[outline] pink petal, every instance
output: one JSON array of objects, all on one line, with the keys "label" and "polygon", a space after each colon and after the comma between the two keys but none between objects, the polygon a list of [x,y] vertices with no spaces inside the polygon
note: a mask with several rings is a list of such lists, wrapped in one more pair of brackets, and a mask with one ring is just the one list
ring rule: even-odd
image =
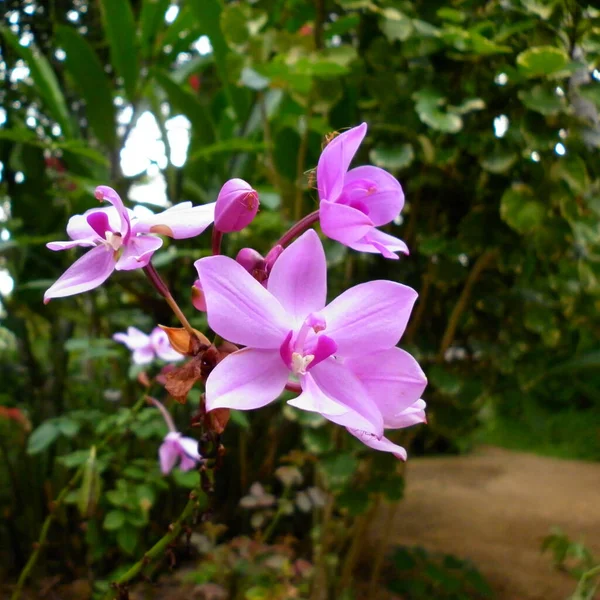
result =
[{"label": "pink petal", "polygon": [[398,216],[404,205],[404,195],[401,185],[391,174],[384,170],[373,166],[362,166],[350,170],[346,175],[342,195],[347,196],[350,202],[362,201],[367,207],[369,217],[375,226],[387,224]]},{"label": "pink petal", "polygon": [[406,450],[402,447],[393,443],[385,437],[379,438],[369,433],[356,429],[348,428],[348,431],[364,444],[373,449],[381,451],[393,453],[395,457],[401,460],[407,460],[407,455]]},{"label": "pink petal", "polygon": [[247,272],[240,264],[225,256],[215,256],[201,259],[195,263],[204,293],[207,309],[208,323],[215,332],[233,343],[258,348],[278,350],[293,324],[290,318],[277,299]]},{"label": "pink petal", "polygon": [[75,247],[84,247],[95,246],[97,237],[93,237],[95,238],[81,239],[69,241],[65,241],[51,242],[46,244],[46,247],[51,250],[56,251],[71,249]]},{"label": "pink petal", "polygon": [[87,215],[86,219],[88,223],[95,233],[101,238],[106,239],[106,232],[110,230],[109,219],[105,212],[101,211],[95,211]]},{"label": "pink petal", "polygon": [[377,280],[355,286],[344,292],[323,309],[321,313],[327,323],[326,334],[338,343],[338,355],[346,357],[363,355],[368,352],[390,348],[398,342],[404,331],[417,296],[416,292],[411,288],[391,281]]},{"label": "pink petal", "polygon": [[383,418],[375,402],[369,395],[366,389],[352,371],[341,362],[333,358],[329,358],[310,369],[310,374],[322,392],[331,399],[345,406],[359,415],[371,425],[364,429],[378,436],[383,435]]},{"label": "pink petal", "polygon": [[126,333],[116,333],[113,335],[113,339],[118,342],[125,344],[128,349],[133,350],[144,348],[150,345],[150,337],[135,327],[129,326]]},{"label": "pink petal", "polygon": [[195,461],[199,461],[202,458],[198,450],[198,441],[192,438],[181,436],[179,439],[179,444],[183,451],[187,456]]},{"label": "pink petal", "polygon": [[148,364],[152,362],[155,357],[154,350],[149,346],[143,348],[137,349],[133,351],[132,358],[133,362],[138,365]]},{"label": "pink petal", "polygon": [[355,242],[346,244],[351,248],[360,252],[375,253],[380,253],[385,257],[391,259],[399,259],[395,252],[400,252],[407,255],[409,254],[409,249],[403,241],[390,235],[373,228],[362,238]]},{"label": "pink petal", "polygon": [[319,211],[320,222],[323,233],[328,237],[346,245],[357,241],[365,237],[373,228],[373,223],[368,216],[356,208],[342,204],[325,201],[321,201]]},{"label": "pink petal", "polygon": [[150,333],[150,342],[158,358],[168,362],[172,362],[181,360],[185,357],[171,347],[167,334],[161,329],[157,327]]},{"label": "pink petal", "polygon": [[136,235],[129,238],[129,240],[124,246],[123,252],[116,265],[116,270],[131,270],[145,267],[150,261],[154,252],[160,248],[163,243],[161,239],[153,235]]},{"label": "pink petal", "polygon": [[280,357],[278,351],[249,348],[245,348],[229,355],[218,364],[208,377],[206,384],[206,407],[208,411],[218,408],[230,408],[240,410],[246,410],[259,408],[275,400],[282,393],[288,378],[289,370]]},{"label": "pink petal", "polygon": [[[88,222],[88,218],[97,213],[105,214],[108,219],[109,230],[115,232],[120,232],[121,224],[121,218],[119,213],[113,205],[108,207],[88,209],[83,215],[75,215],[70,218],[67,227],[67,234],[74,240],[89,238],[89,237],[98,238],[97,234]],[[126,209],[130,221],[133,217],[133,211]]]},{"label": "pink petal", "polygon": [[182,239],[194,237],[202,233],[214,220],[215,202],[194,207],[191,202],[182,202],[160,213],[141,218],[134,224],[134,232],[139,233],[155,233],[168,236],[177,239]]},{"label": "pink petal", "polygon": [[88,291],[97,287],[106,281],[115,268],[114,253],[103,245],[92,249],[87,252],[68,268],[65,272],[44,294],[44,303],[48,303],[53,298],[64,297]]},{"label": "pink petal", "polygon": [[302,392],[299,396],[288,401],[288,404],[299,409],[320,414],[325,418],[339,425],[363,429],[373,431],[377,429],[370,421],[360,414],[348,407],[334,400],[325,394],[320,388],[309,373],[302,378]]},{"label": "pink petal", "polygon": [[312,312],[317,312],[325,306],[327,289],[327,270],[325,254],[320,240],[316,232],[310,229],[284,250],[276,261],[270,274],[267,287],[269,291],[277,298],[284,308],[299,324]]},{"label": "pink petal", "polygon": [[426,404],[421,398],[411,406],[403,411],[403,412],[395,417],[395,428],[403,428],[418,424],[427,422],[425,412]]},{"label": "pink petal", "polygon": [[319,196],[321,200],[335,201],[341,192],[345,176],[351,162],[367,131],[367,125],[364,123],[335,137],[324,149],[319,159],[317,169],[317,181]]},{"label": "pink petal", "polygon": [[131,229],[129,212],[125,207],[120,197],[115,190],[107,186],[98,186],[95,190],[95,196],[98,201],[107,201],[114,206],[120,218],[120,224],[118,229],[112,231],[121,233],[122,237],[126,243],[129,238]]},{"label": "pink petal", "polygon": [[165,438],[159,449],[159,455],[161,470],[163,474],[168,474],[173,468],[179,456],[178,438],[181,435],[175,432],[170,432]]},{"label": "pink petal", "polygon": [[378,406],[383,416],[385,428],[396,428],[403,427],[404,418],[402,413],[420,399],[427,385],[427,380],[421,368],[417,362],[410,354],[399,348],[395,347],[389,349],[353,357],[345,361],[345,365],[354,372]]}]

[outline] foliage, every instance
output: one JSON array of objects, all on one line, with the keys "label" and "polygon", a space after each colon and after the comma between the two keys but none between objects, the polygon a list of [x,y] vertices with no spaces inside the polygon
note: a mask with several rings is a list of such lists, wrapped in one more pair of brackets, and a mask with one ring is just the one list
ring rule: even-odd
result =
[{"label": "foliage", "polygon": [[[262,205],[252,231],[228,236],[229,255],[246,245],[265,252],[287,223],[315,208],[312,174],[326,133],[365,121],[370,124],[364,157],[396,174],[405,188],[407,204],[400,220],[388,229],[408,242],[412,255],[396,264],[329,245],[331,293],[368,278],[390,278],[414,286],[421,298],[402,344],[420,359],[428,376],[429,427],[415,437],[412,452],[465,451],[477,426],[518,423],[525,440],[550,413],[555,424],[539,446],[564,443],[563,417],[576,413],[595,431],[599,426],[600,188],[598,161],[600,15],[595,8],[571,0],[409,1],[259,0],[253,3],[194,0],[176,6],[162,0],[75,2],[59,0],[47,5],[10,2],[2,26],[0,75],[7,83],[0,93],[0,275],[8,272],[15,288],[4,298],[0,334],[0,397],[1,505],[7,518],[0,534],[3,563],[13,573],[22,567],[53,499],[75,468],[91,459],[90,448],[113,428],[123,439],[96,454],[85,489],[73,492],[58,521],[67,541],[44,566],[49,572],[73,564],[72,577],[85,568],[102,580],[158,536],[171,519],[188,479],[162,480],[155,462],[156,446],[164,430],[150,408],[125,427],[121,420],[139,395],[139,369],[131,369],[110,336],[132,324],[146,330],[172,321],[169,310],[136,273],[116,276],[93,293],[42,305],[42,293],[72,259],[45,251],[43,244],[61,237],[67,217],[96,205],[91,190],[104,182],[145,206],[163,185],[169,201],[211,202],[226,178],[243,176],[259,191]],[[336,508],[311,506],[316,522],[311,539],[301,509],[278,517],[277,533],[293,533],[329,560],[318,577],[336,577],[341,552],[350,552],[354,540],[349,532],[382,498],[400,499],[404,483],[390,457],[372,456],[319,420],[280,405],[255,414],[235,413],[224,438],[231,458],[218,488],[219,516],[248,533],[251,524],[237,503],[255,480],[283,493],[282,483],[272,477],[276,467],[294,465]],[[209,252],[207,237],[166,247],[155,261],[197,329],[206,329],[205,317],[192,308],[189,291],[195,277],[191,262]],[[189,122],[189,146],[184,159],[173,129],[180,114]],[[132,145],[136,130],[156,128],[156,137],[146,148]],[[188,407],[178,408],[177,418],[186,423],[199,401],[192,393]],[[134,153],[138,166],[123,171],[124,158]],[[328,526],[339,541],[332,547]]]}]

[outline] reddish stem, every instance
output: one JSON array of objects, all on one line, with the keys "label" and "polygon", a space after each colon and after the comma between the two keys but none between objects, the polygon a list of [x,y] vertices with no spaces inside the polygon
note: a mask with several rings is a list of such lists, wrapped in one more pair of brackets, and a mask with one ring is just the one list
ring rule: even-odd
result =
[{"label": "reddish stem", "polygon": [[285,386],[285,389],[292,392],[301,393],[302,389],[299,383],[292,382],[288,382]]},{"label": "reddish stem", "polygon": [[319,219],[319,210],[316,210],[303,218],[290,228],[279,240],[274,246],[280,245],[284,247],[312,225],[315,222]]},{"label": "reddish stem", "polygon": [[212,255],[221,255],[221,244],[223,236],[223,232],[219,231],[216,227],[213,226],[212,233]]}]

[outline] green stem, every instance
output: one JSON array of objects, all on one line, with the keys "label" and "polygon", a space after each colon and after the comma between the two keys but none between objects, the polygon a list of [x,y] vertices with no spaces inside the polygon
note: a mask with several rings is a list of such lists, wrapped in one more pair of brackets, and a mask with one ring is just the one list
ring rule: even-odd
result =
[{"label": "green stem", "polygon": [[[202,492],[201,483],[190,493],[188,501],[177,520],[169,526],[168,532],[145,553],[142,558],[135,563],[131,568],[117,579],[112,582],[112,586],[116,588],[129,582],[136,578],[143,569],[151,562],[161,557],[167,549],[170,544],[175,541],[180,534],[186,520],[192,515],[195,510],[201,508],[200,501]],[[111,600],[115,598],[113,589],[106,594],[104,600]]]},{"label": "green stem", "polygon": [[290,494],[291,489],[288,485],[284,490],[282,497],[275,515],[262,537],[262,542],[267,543],[284,513],[283,507]]},{"label": "green stem", "polygon": [[[25,566],[21,572],[10,600],[17,600],[21,597],[22,589],[37,561],[40,555],[48,535],[49,530],[59,509],[62,505],[67,495],[77,484],[82,477],[85,469],[85,462],[77,470],[69,481],[63,488],[57,497],[52,503],[50,512],[47,516],[42,526],[38,539],[34,544],[34,551],[30,556]],[[97,446],[98,451],[107,446],[117,435],[118,431],[112,430]],[[136,403],[132,408],[128,420],[131,420],[145,404],[145,393]]]}]

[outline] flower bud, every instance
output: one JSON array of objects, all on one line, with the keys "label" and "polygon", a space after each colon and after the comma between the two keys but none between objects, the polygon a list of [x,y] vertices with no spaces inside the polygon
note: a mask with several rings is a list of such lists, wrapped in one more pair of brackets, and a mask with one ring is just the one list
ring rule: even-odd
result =
[{"label": "flower bud", "polygon": [[206,301],[202,287],[199,279],[197,279],[192,287],[192,303],[195,308],[200,311],[205,312],[207,311]]},{"label": "flower bud", "polygon": [[258,211],[259,201],[258,193],[245,181],[237,178],[228,181],[224,184],[219,193],[216,203],[214,225],[219,232],[227,233],[241,230],[251,223]]},{"label": "flower bud", "polygon": [[255,269],[260,268],[264,266],[264,260],[261,254],[255,250],[251,248],[242,248],[238,253],[236,257],[236,261],[247,271],[252,274]]}]

